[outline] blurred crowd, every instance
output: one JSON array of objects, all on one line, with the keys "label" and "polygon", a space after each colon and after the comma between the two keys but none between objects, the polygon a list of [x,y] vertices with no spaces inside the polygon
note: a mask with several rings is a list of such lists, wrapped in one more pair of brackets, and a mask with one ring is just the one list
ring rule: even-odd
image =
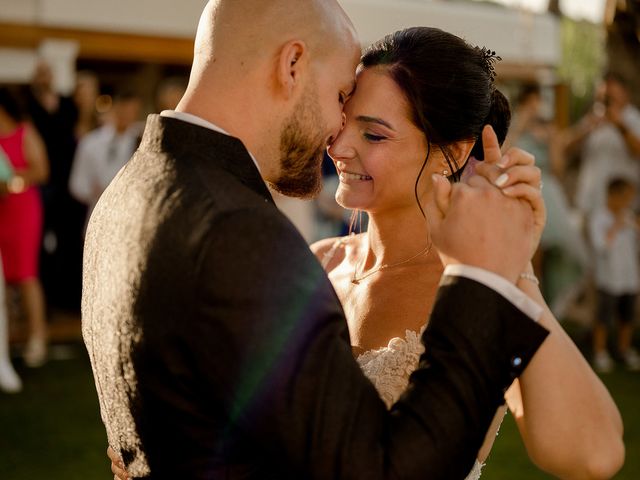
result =
[{"label": "blurred crowd", "polygon": [[155,105],[145,107],[141,94],[125,86],[111,86],[108,95],[102,90],[99,77],[90,71],[77,71],[75,92],[67,97],[55,92],[51,67],[44,61],[37,65],[30,86],[0,86],[0,253],[2,260],[0,283],[0,391],[13,392],[21,391],[21,382],[10,362],[9,339],[9,326],[21,322],[27,329],[26,341],[20,351],[27,367],[39,367],[47,361],[49,320],[57,312],[67,312],[77,316],[80,310],[83,238],[85,226],[93,206],[111,181],[135,151],[141,139],[144,113],[175,108],[186,87],[186,81],[181,78],[167,78],[158,85]]},{"label": "blurred crowd", "polygon": [[[637,189],[640,178],[640,111],[631,102],[630,84],[621,76],[611,72],[604,75],[596,89],[591,108],[578,122],[566,128],[558,128],[553,118],[549,118],[541,89],[536,85],[524,85],[514,103],[514,117],[507,142],[533,153],[542,172],[543,191],[548,217],[540,248],[534,260],[536,272],[541,279],[545,296],[557,318],[566,318],[576,311],[576,305],[583,304],[582,320],[592,327],[593,368],[602,373],[611,371],[618,361],[631,370],[640,370],[640,356],[632,346],[633,328],[637,315],[636,305],[640,279],[638,245],[640,228]],[[608,332],[615,332],[615,338],[609,338]]]},{"label": "blurred crowd", "polygon": [[[79,312],[81,291],[83,235],[90,212],[110,182],[129,159],[141,140],[144,114],[175,108],[187,84],[182,78],[167,78],[157,86],[155,106],[145,105],[139,93],[124,86],[105,94],[97,75],[88,71],[77,71],[75,92],[69,98],[56,93],[50,67],[42,61],[37,67],[30,85],[12,88],[0,86],[0,258],[0,391],[19,392],[22,382],[12,367],[9,346],[9,325],[22,322],[28,333],[20,352],[27,366],[40,367],[47,359],[48,323],[53,311]],[[549,304],[558,318],[573,317],[582,306],[582,319],[592,330],[594,368],[607,373],[619,362],[631,370],[640,370],[640,358],[632,346],[633,326],[637,317],[637,294],[640,287],[639,231],[637,186],[640,179],[640,110],[630,102],[630,83],[612,72],[601,79],[588,112],[576,124],[560,129],[549,109],[544,87],[534,84],[523,84],[511,100],[514,116],[505,147],[518,146],[534,154],[543,176],[543,192],[548,212],[548,221],[534,266]],[[326,186],[313,203],[274,195],[277,204],[292,220],[309,242],[366,227],[366,218],[338,206],[333,198],[339,182],[331,159],[326,156],[323,168]]]}]

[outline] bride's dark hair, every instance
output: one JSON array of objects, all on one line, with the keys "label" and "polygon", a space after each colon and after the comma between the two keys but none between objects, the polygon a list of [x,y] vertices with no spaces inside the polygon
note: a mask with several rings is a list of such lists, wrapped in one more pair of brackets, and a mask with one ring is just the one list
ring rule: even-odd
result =
[{"label": "bride's dark hair", "polygon": [[500,59],[495,53],[486,49],[472,46],[459,37],[436,28],[424,27],[413,27],[390,34],[367,49],[361,60],[361,66],[366,68],[383,67],[404,93],[412,113],[412,121],[426,136],[428,148],[426,157],[416,181],[415,194],[421,211],[424,215],[418,194],[418,184],[429,158],[432,146],[440,147],[452,172],[451,180],[458,181],[462,171],[448,146],[463,140],[476,140],[470,155],[480,160],[484,158],[481,134],[484,126],[488,124],[492,126],[501,145],[506,136],[511,117],[509,104],[505,96],[494,87],[495,74],[494,63]]}]

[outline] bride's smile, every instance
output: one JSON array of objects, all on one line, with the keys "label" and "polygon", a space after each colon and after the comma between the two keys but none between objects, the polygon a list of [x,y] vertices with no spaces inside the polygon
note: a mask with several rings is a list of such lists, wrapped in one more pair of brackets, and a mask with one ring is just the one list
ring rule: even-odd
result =
[{"label": "bride's smile", "polygon": [[340,162],[336,162],[336,168],[338,172],[340,180],[343,183],[362,182],[371,181],[374,179],[366,173],[362,172],[349,171],[345,165]]}]

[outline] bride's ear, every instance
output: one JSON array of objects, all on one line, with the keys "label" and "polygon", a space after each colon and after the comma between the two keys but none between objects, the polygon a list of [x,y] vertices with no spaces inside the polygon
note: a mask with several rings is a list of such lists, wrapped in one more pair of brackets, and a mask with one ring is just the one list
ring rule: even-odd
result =
[{"label": "bride's ear", "polygon": [[[448,146],[448,151],[452,157],[455,161],[454,168],[456,164],[458,169],[463,169],[468,160],[472,150],[476,142],[472,140],[462,140],[454,143]],[[449,169],[449,165],[443,157],[443,170]],[[456,172],[449,172],[448,176]]]}]

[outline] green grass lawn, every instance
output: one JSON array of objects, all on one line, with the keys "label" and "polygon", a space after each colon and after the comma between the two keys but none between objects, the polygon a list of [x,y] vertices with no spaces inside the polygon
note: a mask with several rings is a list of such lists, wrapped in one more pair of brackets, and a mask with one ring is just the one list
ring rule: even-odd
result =
[{"label": "green grass lawn", "polygon": [[[25,384],[25,391],[18,395],[0,395],[0,480],[93,480],[112,479],[105,453],[106,438],[99,415],[98,404],[88,361],[82,345],[71,345],[72,359],[50,361],[43,369],[27,370],[17,365]],[[626,429],[627,461],[623,471],[615,478],[621,480],[640,480],[640,374],[617,372],[604,377],[623,414]],[[552,478],[539,472],[528,460],[512,418],[508,415],[485,470],[482,480],[528,480]]]}]

